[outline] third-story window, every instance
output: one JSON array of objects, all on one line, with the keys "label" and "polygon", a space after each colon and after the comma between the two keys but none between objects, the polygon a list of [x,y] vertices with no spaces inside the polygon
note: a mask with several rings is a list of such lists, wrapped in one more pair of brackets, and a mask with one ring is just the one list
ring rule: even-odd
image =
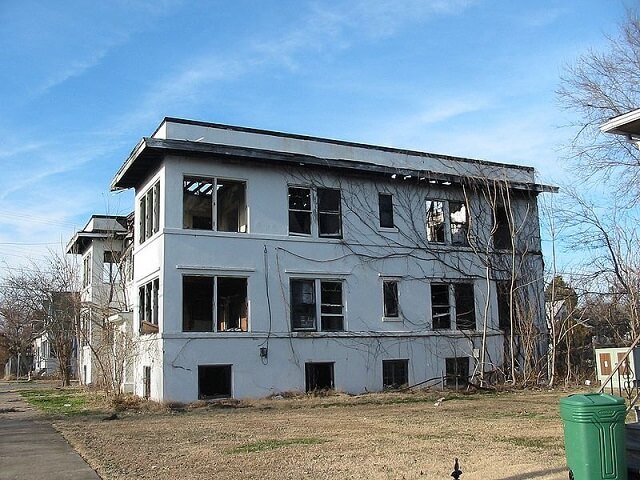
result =
[{"label": "third-story window", "polygon": [[451,329],[455,320],[455,328],[459,330],[471,330],[476,329],[474,288],[472,283],[445,283],[441,284],[435,283],[431,285],[432,325],[432,329]]},{"label": "third-story window", "polygon": [[340,189],[317,188],[318,202],[318,228],[319,236],[332,237],[342,237],[341,212],[341,200]]},{"label": "third-story window", "polygon": [[426,200],[427,239],[429,242],[444,243],[445,241],[445,225],[444,202],[433,200]]},{"label": "third-story window", "polygon": [[468,245],[468,210],[465,202],[458,201],[426,200],[426,217],[427,241],[433,243],[444,243],[454,245]]},{"label": "third-story window", "polygon": [[384,316],[386,318],[399,318],[398,290],[398,281],[394,280],[384,280],[383,283]]},{"label": "third-story window", "polygon": [[160,217],[160,183],[158,180],[152,187],[148,189],[146,193],[139,198],[139,242],[142,243],[159,231]]},{"label": "third-story window", "polygon": [[381,228],[394,228],[393,203],[393,197],[391,194],[387,194],[379,193],[379,224]]},{"label": "third-story window", "polygon": [[91,253],[87,253],[83,259],[83,266],[82,285],[84,288],[88,287],[91,283],[92,268],[91,267],[92,257]]},{"label": "third-story window", "polygon": [[184,229],[213,230],[224,232],[247,232],[246,182],[241,181],[204,177],[184,177],[183,184],[183,225]]},{"label": "third-story window", "polygon": [[[290,186],[288,192],[289,233],[296,235],[307,235],[316,234],[321,237],[329,237],[342,238],[342,232],[341,195],[340,190],[328,188],[317,188],[314,192],[311,188]],[[312,221],[314,210],[314,200],[316,206],[315,210],[317,222],[317,229],[316,231]]]},{"label": "third-story window", "polygon": [[468,245],[468,241],[467,237],[468,231],[467,224],[468,226],[467,210],[465,202],[451,201],[449,203],[449,215],[450,221],[451,241],[452,245]]},{"label": "third-story window", "polygon": [[[310,330],[314,331],[318,329],[317,318],[320,317],[320,331],[344,331],[344,306],[342,281],[331,281],[307,279],[292,279],[290,283],[291,319],[291,330]],[[319,288],[320,294],[320,302],[316,302],[316,293]]]},{"label": "third-story window", "polygon": [[311,191],[309,188],[289,187],[288,191],[289,211],[289,233],[311,235],[311,218],[312,214],[311,199]]},{"label": "third-story window", "polygon": [[495,218],[494,216],[495,225],[492,238],[494,248],[499,249],[509,249],[512,247],[511,238],[511,231],[509,218],[506,207],[502,205],[497,205],[495,208]]}]

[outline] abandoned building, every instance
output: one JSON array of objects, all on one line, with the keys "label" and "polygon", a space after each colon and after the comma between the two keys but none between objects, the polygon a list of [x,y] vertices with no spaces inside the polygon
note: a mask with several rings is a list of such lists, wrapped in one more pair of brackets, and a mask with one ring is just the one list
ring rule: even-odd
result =
[{"label": "abandoned building", "polygon": [[[540,333],[539,345],[545,345],[543,271],[536,200],[538,193],[551,189],[536,182],[533,168],[166,117],[151,137],[141,139],[112,180],[112,190],[135,189],[135,208],[133,226],[130,325],[135,341],[135,359],[130,362],[127,384],[134,393],[156,400],[188,401],[221,397],[250,398],[280,393],[330,388],[353,394],[407,385],[451,383],[484,376],[503,368],[505,350],[518,347],[507,341],[516,317]],[[71,241],[69,251],[80,254],[88,264],[86,278],[98,280],[91,268],[104,272],[109,259],[97,217]],[[81,359],[86,379],[92,368]]]}]

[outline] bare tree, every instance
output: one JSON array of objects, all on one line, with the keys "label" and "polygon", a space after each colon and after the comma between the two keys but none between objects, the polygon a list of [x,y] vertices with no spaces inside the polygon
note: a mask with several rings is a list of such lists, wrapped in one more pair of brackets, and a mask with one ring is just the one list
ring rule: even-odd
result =
[{"label": "bare tree", "polygon": [[0,343],[9,355],[9,358],[15,358],[17,362],[16,374],[29,372],[30,366],[27,361],[31,348],[31,344],[33,333],[33,326],[34,320],[30,311],[20,302],[19,297],[13,289],[5,288],[0,299]]},{"label": "bare tree", "polygon": [[616,184],[615,193],[626,196],[636,205],[640,200],[640,151],[621,136],[604,134],[599,129],[609,119],[640,107],[640,20],[636,11],[629,10],[617,34],[608,38],[608,50],[603,52],[590,51],[577,59],[574,64],[567,67],[561,79],[561,85],[557,92],[562,105],[576,116],[572,124],[577,133],[569,146],[570,155],[577,163],[576,173],[591,178],[605,180],[614,179]]}]

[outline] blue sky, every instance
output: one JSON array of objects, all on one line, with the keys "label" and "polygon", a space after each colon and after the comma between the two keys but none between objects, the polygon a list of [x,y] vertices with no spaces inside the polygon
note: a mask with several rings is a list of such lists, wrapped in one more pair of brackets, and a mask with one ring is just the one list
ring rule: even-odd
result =
[{"label": "blue sky", "polygon": [[0,9],[0,264],[15,265],[38,257],[48,248],[59,248],[95,213],[127,214],[133,207],[131,192],[110,194],[109,182],[139,138],[150,135],[165,115],[535,166],[542,182],[565,182],[569,177],[563,168],[561,145],[568,142],[573,131],[561,127],[567,120],[554,95],[563,67],[590,49],[606,49],[605,34],[614,34],[624,16],[625,4],[620,1],[573,0],[525,2],[478,0],[233,1],[66,1],[46,2],[3,0]]}]

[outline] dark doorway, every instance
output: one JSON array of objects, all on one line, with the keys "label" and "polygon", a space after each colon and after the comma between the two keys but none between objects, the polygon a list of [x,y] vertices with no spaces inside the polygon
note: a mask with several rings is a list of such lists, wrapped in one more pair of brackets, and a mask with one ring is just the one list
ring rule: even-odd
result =
[{"label": "dark doorway", "polygon": [[198,366],[198,379],[199,399],[227,398],[231,397],[231,365],[203,366]]},{"label": "dark doorway", "polygon": [[319,390],[327,390],[334,389],[334,364],[330,362],[324,362],[320,363],[305,363],[305,382],[306,392],[311,392]]}]

